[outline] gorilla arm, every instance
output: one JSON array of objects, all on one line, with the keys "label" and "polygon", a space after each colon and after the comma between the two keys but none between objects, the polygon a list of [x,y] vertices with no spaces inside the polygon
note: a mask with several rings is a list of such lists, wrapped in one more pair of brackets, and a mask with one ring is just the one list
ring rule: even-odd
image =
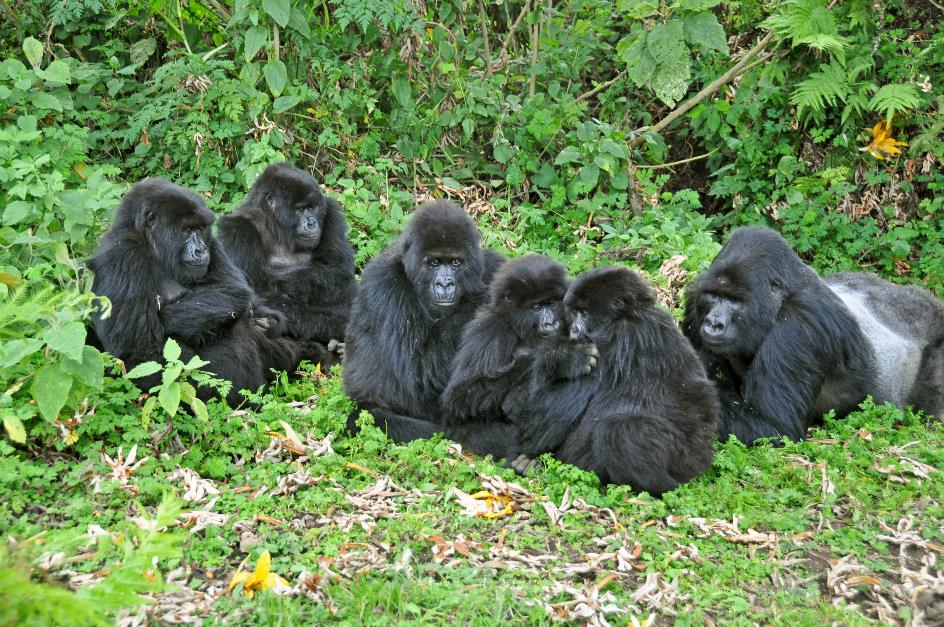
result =
[{"label": "gorilla arm", "polygon": [[231,263],[215,241],[211,246],[211,264],[207,274],[200,282],[191,287],[177,300],[161,306],[160,315],[166,333],[198,348],[212,339],[237,319],[250,313],[254,298],[253,292],[241,274]]}]

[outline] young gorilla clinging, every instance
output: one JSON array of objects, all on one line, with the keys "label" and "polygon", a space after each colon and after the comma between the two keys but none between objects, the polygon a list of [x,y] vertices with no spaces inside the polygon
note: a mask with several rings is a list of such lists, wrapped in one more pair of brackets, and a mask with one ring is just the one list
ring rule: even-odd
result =
[{"label": "young gorilla clinging", "polygon": [[353,250],[346,238],[347,228],[340,203],[323,195],[317,182],[305,172],[284,162],[268,167],[257,179],[243,204],[231,215],[220,219],[219,237],[234,263],[245,273],[253,287],[267,306],[285,314],[288,335],[301,340],[313,340],[324,344],[342,340],[356,290]]},{"label": "young gorilla clinging", "polygon": [[[604,483],[627,484],[658,496],[702,474],[711,465],[718,412],[718,397],[695,352],[679,331],[671,316],[657,307],[653,291],[638,273],[625,268],[607,266],[583,272],[570,287],[564,300],[570,321],[571,345],[550,344],[537,351],[528,395],[504,403],[510,418],[521,427],[519,444],[524,455],[513,464],[519,471],[528,467],[527,458],[551,450],[559,460],[596,473]],[[599,351],[596,368],[587,376],[574,378],[577,373],[586,370],[588,353],[580,347],[590,341]]]},{"label": "young gorilla clinging", "polygon": [[[566,268],[547,257],[536,255],[528,255],[505,262],[497,272],[489,290],[489,302],[481,307],[473,320],[466,325],[449,384],[443,395],[443,407],[453,429],[462,429],[486,421],[504,421],[502,408],[508,398],[520,398],[528,387],[534,351],[543,343],[565,340],[563,299],[568,287]],[[587,363],[574,376],[586,375],[595,363],[595,347],[587,345]],[[549,411],[557,413],[559,408],[552,407]]]},{"label": "young gorilla clinging", "polygon": [[[241,273],[233,266],[209,231],[214,217],[198,195],[162,179],[152,178],[137,183],[123,198],[113,224],[88,265],[94,273],[93,292],[109,298],[113,308],[108,318],[97,315],[93,318],[94,329],[105,350],[126,362],[129,368],[148,360],[160,361],[166,338],[174,338],[182,346],[184,362],[196,353],[210,362],[208,370],[234,383],[227,400],[234,406],[241,400],[239,389],[256,389],[271,379],[270,369],[283,370],[293,368],[303,347],[288,338],[277,337],[277,315],[262,308],[253,311],[254,294]],[[145,389],[159,382],[159,376],[141,381]],[[205,400],[213,392],[201,388],[198,392]]]},{"label": "young gorilla clinging", "polygon": [[[344,361],[344,390],[359,405],[348,426],[355,431],[354,420],[361,409],[371,412],[377,424],[394,440],[402,442],[430,436],[445,429],[439,399],[450,377],[452,362],[464,327],[484,298],[487,284],[503,257],[480,247],[480,234],[467,214],[449,201],[428,202],[416,212],[397,241],[373,259],[364,270],[347,331]],[[505,456],[504,446],[514,441],[509,428],[484,423],[478,428],[446,433],[473,450]]]},{"label": "young gorilla clinging", "polygon": [[944,305],[924,288],[897,286],[865,273],[841,273],[822,279],[797,256],[777,232],[760,226],[736,229],[709,268],[688,286],[683,328],[720,388],[722,407],[719,434],[723,440],[732,434],[747,444],[764,437],[802,439],[811,423],[832,408],[840,418],[852,411],[870,393],[876,402],[888,401],[900,407],[911,405],[932,414],[944,415]]}]

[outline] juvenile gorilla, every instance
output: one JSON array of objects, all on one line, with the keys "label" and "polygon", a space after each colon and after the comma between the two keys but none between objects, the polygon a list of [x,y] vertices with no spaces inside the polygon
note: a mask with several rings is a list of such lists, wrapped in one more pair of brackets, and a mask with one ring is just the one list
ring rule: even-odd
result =
[{"label": "juvenile gorilla", "polygon": [[911,405],[932,414],[944,415],[944,305],[925,289],[897,286],[865,273],[840,273],[823,279],[801,261],[777,232],[763,227],[746,227],[735,230],[709,268],[688,287],[683,330],[704,359],[709,375],[719,384],[722,407],[719,432],[722,441],[732,434],[747,444],[761,438],[802,438],[812,422],[831,409],[840,417],[854,410],[869,393],[879,403],[887,401],[900,407]]},{"label": "juvenile gorilla", "polygon": [[[520,471],[529,467],[528,458],[549,451],[563,461],[597,474],[603,483],[625,484],[658,496],[702,474],[711,465],[718,412],[718,397],[698,358],[667,312],[657,308],[653,291],[638,273],[625,268],[607,266],[583,272],[569,288],[564,300],[570,324],[570,345],[557,342],[545,344],[536,353],[528,394],[509,398],[504,405],[507,414],[521,428],[519,444],[523,455],[512,464]],[[585,349],[591,343],[599,351],[595,369],[587,376],[578,376],[592,366],[594,355]]]},{"label": "juvenile gorilla", "polygon": [[[583,350],[583,361],[578,354],[568,365],[574,372],[553,373],[556,381],[570,381],[589,373],[596,364],[597,350],[592,344],[573,345],[566,335],[563,300],[568,287],[566,268],[545,256],[527,255],[508,261],[499,268],[489,289],[489,300],[465,327],[449,384],[443,396],[443,409],[452,433],[491,429],[507,438],[508,424],[517,433],[518,427],[508,418],[529,410],[532,392],[530,381],[535,355],[542,351]],[[542,377],[535,394],[548,393],[554,396],[541,399],[542,410],[555,415],[573,415],[572,403],[580,396],[569,390],[560,394],[547,390],[547,381]],[[556,444],[562,441],[570,426],[561,422],[545,426],[537,436]],[[512,461],[521,453],[516,441],[505,439],[491,453]]]},{"label": "juvenile gorilla", "polygon": [[323,195],[316,181],[306,172],[285,163],[268,166],[257,179],[243,204],[231,215],[221,219],[219,225],[220,240],[235,265],[245,273],[251,285],[265,305],[283,314],[287,321],[287,333],[294,338],[328,344],[331,340],[342,341],[356,290],[353,250],[346,238],[347,228],[340,203]]},{"label": "juvenile gorilla", "polygon": [[[97,314],[93,319],[94,330],[105,350],[126,362],[129,368],[148,360],[162,361],[162,349],[167,338],[174,338],[181,345],[184,361],[196,353],[210,362],[208,369],[219,377],[234,382],[228,401],[234,406],[241,401],[239,389],[256,389],[271,379],[269,369],[288,370],[297,363],[299,349],[294,341],[276,336],[277,317],[263,309],[253,311],[254,294],[240,272],[234,268],[213,237],[210,228],[214,217],[198,195],[159,178],[149,178],[138,183],[124,196],[112,226],[88,265],[94,273],[93,292],[111,300],[112,312],[106,319]],[[198,394],[205,399],[213,394],[210,390],[200,389]],[[160,379],[141,381],[145,389]]]},{"label": "juvenile gorilla", "polygon": [[[440,400],[450,376],[452,360],[457,351],[462,330],[484,299],[488,282],[503,258],[499,254],[480,248],[481,237],[470,217],[449,201],[434,201],[422,206],[415,214],[397,241],[373,259],[364,270],[346,334],[344,365],[344,389],[359,407],[349,422],[349,428],[355,431],[354,420],[361,409],[369,411],[378,425],[394,440],[403,442],[426,437],[445,430]],[[494,452],[496,442],[511,442],[511,434],[487,429],[446,433],[477,452]]]}]

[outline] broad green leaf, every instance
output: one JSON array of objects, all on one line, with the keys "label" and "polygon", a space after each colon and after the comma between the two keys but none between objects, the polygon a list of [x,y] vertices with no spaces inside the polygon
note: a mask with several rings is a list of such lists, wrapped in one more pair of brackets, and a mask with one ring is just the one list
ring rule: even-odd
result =
[{"label": "broad green leaf", "polygon": [[657,14],[660,6],[658,0],[619,0],[617,4],[617,9],[632,18],[640,19]]},{"label": "broad green leaf", "polygon": [[169,362],[179,360],[181,353],[181,349],[178,343],[173,338],[168,338],[163,349],[163,356],[166,362]]},{"label": "broad green leaf", "polygon": [[611,177],[611,185],[614,189],[619,190],[624,190],[628,188],[629,180],[627,174],[623,171],[618,171]]},{"label": "broad green leaf", "polygon": [[101,353],[93,347],[89,346],[84,346],[82,352],[82,357],[81,361],[74,361],[70,359],[64,359],[60,364],[63,370],[74,377],[80,380],[90,387],[96,389],[100,389],[104,382],[104,361]]},{"label": "broad green leaf", "polygon": [[629,155],[627,146],[625,145],[609,139],[601,140],[599,147],[600,151],[607,153],[619,159],[627,159]]},{"label": "broad green leaf", "polygon": [[156,50],[156,40],[153,38],[146,38],[137,41],[131,45],[129,53],[130,59],[133,64],[138,66],[146,62]]},{"label": "broad green leaf", "polygon": [[654,59],[647,49],[645,36],[641,36],[632,43],[621,52],[621,58],[626,62],[627,68],[627,74],[637,87],[643,87],[648,83],[655,71],[656,67],[656,63]]},{"label": "broad green leaf", "polygon": [[59,112],[63,112],[63,106],[59,99],[50,93],[41,91],[36,91],[31,93],[31,102],[35,108],[45,110],[53,110]]},{"label": "broad green leaf", "polygon": [[3,225],[11,226],[21,221],[33,213],[33,206],[30,202],[22,200],[15,200],[8,203],[3,213],[2,219]]},{"label": "broad green leaf", "polygon": [[726,34],[712,11],[703,11],[682,16],[682,21],[684,25],[685,38],[691,44],[704,48],[708,48],[727,53],[728,49]]},{"label": "broad green leaf", "polygon": [[180,384],[176,382],[162,386],[158,396],[158,401],[162,407],[167,413],[171,417],[175,416],[180,404]]},{"label": "broad green leaf", "polygon": [[5,430],[10,440],[19,443],[25,443],[26,439],[26,432],[23,424],[19,417],[11,412],[4,412],[2,420]]},{"label": "broad green leaf", "polygon": [[503,164],[507,163],[515,154],[515,150],[506,144],[498,144],[493,151],[493,155],[496,161]]},{"label": "broad green leaf", "polygon": [[190,404],[195,416],[200,420],[205,422],[209,420],[209,417],[206,405],[201,399],[197,398],[193,398]]},{"label": "broad green leaf", "polygon": [[284,112],[293,108],[302,101],[302,97],[295,95],[290,96],[282,96],[276,99],[273,103],[273,113],[279,113]]},{"label": "broad green leaf", "polygon": [[244,56],[246,61],[250,63],[259,51],[268,41],[268,29],[258,26],[249,28],[246,32],[244,43]]},{"label": "broad green leaf", "polygon": [[183,367],[180,363],[175,363],[166,367],[162,374],[162,382],[165,386],[175,381],[180,377]]},{"label": "broad green leaf", "polygon": [[136,366],[125,375],[125,378],[129,379],[133,379],[145,377],[152,375],[160,371],[161,367],[157,362],[151,361],[147,361]]},{"label": "broad green leaf", "polygon": [[54,60],[48,67],[43,70],[37,70],[37,75],[49,82],[59,84],[69,84],[71,81],[71,72],[68,64],[61,60]]},{"label": "broad green leaf", "polygon": [[656,27],[648,34],[646,48],[657,64],[657,69],[650,81],[652,87],[659,99],[671,106],[683,98],[688,88],[691,76],[690,59],[689,51],[684,42],[684,30],[681,20],[673,19]]},{"label": "broad green leaf", "polygon": [[146,400],[141,413],[142,425],[144,428],[148,428],[151,416],[157,403],[157,396],[150,396]]},{"label": "broad green leaf", "polygon": [[196,398],[196,392],[194,386],[188,382],[181,382],[181,401],[188,404],[192,403],[193,399]]},{"label": "broad green leaf", "polygon": [[577,161],[581,159],[582,155],[578,148],[573,146],[567,146],[559,153],[554,162],[554,165],[561,165]]},{"label": "broad green leaf", "polygon": [[408,80],[401,78],[397,78],[392,81],[391,86],[391,91],[394,96],[402,108],[410,108],[412,105],[412,99],[410,82]]},{"label": "broad green leaf", "polygon": [[30,35],[23,41],[22,48],[27,59],[34,69],[39,69],[43,56],[44,51],[42,43]]},{"label": "broad green leaf", "polygon": [[18,339],[7,342],[0,347],[0,368],[4,368],[9,367],[18,363],[25,357],[34,353],[42,348],[43,342],[36,339]]},{"label": "broad green leaf", "polygon": [[273,96],[277,97],[281,94],[285,87],[288,79],[286,65],[280,60],[271,60],[264,65],[263,72],[268,87]]},{"label": "broad green leaf", "polygon": [[556,172],[552,166],[545,162],[531,178],[532,182],[539,187],[544,188],[549,188],[553,183],[556,178]]},{"label": "broad green leaf", "polygon": [[308,39],[311,33],[309,25],[307,21],[307,15],[305,11],[297,7],[292,7],[291,14],[288,25],[299,33],[303,38]]},{"label": "broad green leaf", "polygon": [[199,356],[195,355],[184,365],[187,370],[192,370],[200,368],[209,364],[209,362],[200,358]]},{"label": "broad green leaf", "polygon": [[291,9],[290,0],[263,0],[262,5],[263,11],[272,17],[279,26],[284,28],[288,24],[291,14]]},{"label": "broad green leaf", "polygon": [[65,356],[75,361],[82,361],[82,351],[85,344],[86,330],[83,324],[77,321],[73,321],[66,324],[58,329],[50,329],[44,334],[44,338],[50,348],[61,353]]},{"label": "broad green leaf", "polygon": [[593,188],[598,182],[600,172],[600,168],[596,165],[587,165],[580,168],[578,172],[578,177],[581,182]]},{"label": "broad green leaf", "polygon": [[50,422],[55,420],[67,399],[73,383],[73,378],[62,370],[57,363],[43,368],[36,373],[31,388],[31,393],[43,417]]}]

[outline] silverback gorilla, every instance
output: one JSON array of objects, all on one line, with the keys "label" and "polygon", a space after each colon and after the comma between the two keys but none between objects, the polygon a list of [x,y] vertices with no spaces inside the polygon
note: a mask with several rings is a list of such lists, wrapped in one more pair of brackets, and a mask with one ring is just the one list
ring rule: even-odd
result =
[{"label": "silverback gorilla", "polygon": [[723,441],[731,434],[747,444],[761,438],[802,438],[812,422],[833,409],[840,418],[855,409],[869,393],[879,403],[887,401],[901,407],[908,405],[932,414],[944,415],[944,305],[924,288],[895,286],[870,274],[846,272],[822,278],[802,262],[778,233],[764,227],[744,227],[733,231],[712,265],[687,288],[683,330],[701,355],[711,376],[719,387],[722,405],[719,435]]},{"label": "silverback gorilla", "polygon": [[481,249],[479,233],[470,217],[450,201],[432,201],[420,207],[397,240],[365,267],[347,331],[344,359],[344,389],[359,407],[349,421],[349,428],[355,431],[354,421],[360,410],[367,410],[391,439],[402,442],[427,437],[442,431],[474,451],[508,457],[505,447],[514,443],[509,425],[473,422],[457,430],[447,429],[439,399],[450,377],[452,363],[463,329],[485,297],[487,285],[503,258],[495,252]]},{"label": "silverback gorilla", "polygon": [[287,333],[294,338],[328,344],[331,340],[342,341],[356,289],[353,250],[346,237],[347,227],[340,202],[322,195],[318,184],[309,174],[288,164],[280,163],[268,167],[257,179],[243,204],[231,215],[219,220],[219,237],[233,263],[245,273],[251,285],[265,305],[284,314],[287,319]]},{"label": "silverback gorilla", "polygon": [[[244,278],[224,254],[210,231],[214,216],[199,196],[160,178],[150,178],[137,183],[124,195],[112,226],[88,265],[94,273],[93,292],[111,300],[112,312],[106,319],[97,314],[93,319],[94,329],[104,349],[131,367],[148,360],[160,361],[166,338],[173,338],[182,346],[184,362],[196,353],[210,362],[208,370],[234,384],[227,400],[234,406],[241,400],[239,389],[255,389],[271,380],[270,369],[284,370],[295,367],[300,349],[296,342],[278,336],[279,316],[261,308],[253,311],[254,294]],[[146,389],[160,380],[152,377],[141,382]],[[210,390],[200,389],[198,394],[205,399],[213,394]]]},{"label": "silverback gorilla", "polygon": [[570,330],[568,341],[545,341],[536,348],[529,386],[507,397],[503,407],[509,418],[518,425],[521,456],[511,464],[520,472],[528,469],[532,457],[549,451],[562,461],[596,473],[603,483],[625,484],[657,496],[701,475],[711,465],[718,413],[718,397],[697,356],[668,313],[657,306],[652,289],[639,274],[626,268],[604,266],[580,274],[563,297]]}]

